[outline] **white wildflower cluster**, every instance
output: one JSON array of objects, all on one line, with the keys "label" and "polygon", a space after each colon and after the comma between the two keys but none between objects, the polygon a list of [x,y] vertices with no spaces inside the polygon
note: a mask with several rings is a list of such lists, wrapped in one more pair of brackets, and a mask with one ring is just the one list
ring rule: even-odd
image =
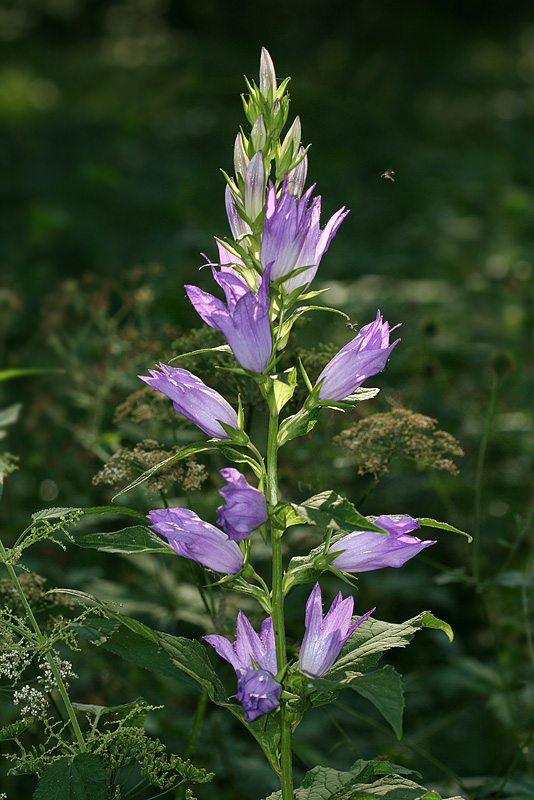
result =
[{"label": "white wildflower cluster", "polygon": [[[43,689],[47,692],[57,690],[57,682],[49,663],[44,657],[39,662],[39,668],[43,670],[43,674],[38,675],[38,679],[42,685]],[[66,686],[68,686],[68,678],[75,678],[79,677],[74,673],[72,663],[67,660],[63,660],[56,656],[53,656],[54,663],[58,671]]]},{"label": "white wildflower cluster", "polygon": [[0,677],[4,677],[15,681],[30,663],[30,658],[26,649],[22,648],[14,649],[0,651]]},{"label": "white wildflower cluster", "polygon": [[27,703],[20,710],[22,717],[42,717],[48,705],[47,697],[40,691],[28,685],[24,685],[21,689],[14,692],[13,701],[14,705],[18,705],[22,703]]}]

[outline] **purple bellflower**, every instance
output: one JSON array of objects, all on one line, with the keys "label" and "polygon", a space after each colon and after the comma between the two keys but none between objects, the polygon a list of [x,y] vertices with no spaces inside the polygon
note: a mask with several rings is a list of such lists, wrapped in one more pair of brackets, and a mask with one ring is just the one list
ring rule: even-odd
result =
[{"label": "purple bellflower", "polygon": [[[212,268],[213,276],[226,295],[226,306],[221,300],[193,285],[185,285],[188,296],[199,315],[208,325],[223,332],[234,355],[243,368],[262,373],[270,360],[272,349],[272,336],[269,317],[269,270],[265,270],[257,296],[249,287],[246,281],[231,267],[223,265],[219,272]],[[221,246],[220,257],[226,258],[231,255]]]},{"label": "purple bellflower", "polygon": [[[327,250],[331,241],[348,212],[341,208],[330,219],[322,231],[320,227],[321,197],[315,197],[307,209],[314,187],[310,187],[300,199],[289,192],[288,181],[286,177],[280,197],[277,201],[274,185],[270,181],[265,204],[265,220],[261,248],[260,258],[263,269],[272,263],[271,280],[282,278],[298,268],[310,267],[297,275],[286,280],[283,285],[288,293],[299,287],[307,287],[314,278],[322,257]],[[300,183],[302,175],[298,173],[291,177],[291,188]]]},{"label": "purple bellflower", "polygon": [[222,505],[217,509],[218,515],[217,523],[221,526],[231,540],[243,540],[260,525],[268,520],[267,508],[265,495],[257,489],[250,486],[243,475],[236,468],[224,468],[219,472],[228,484],[218,492],[224,497],[226,505]]},{"label": "purple bellflower", "polygon": [[227,574],[236,574],[244,567],[244,557],[238,545],[229,539],[227,535],[214,526],[204,521],[193,511],[183,508],[170,508],[151,510],[147,516],[151,523],[151,527],[166,538],[177,554],[193,560],[217,572]]},{"label": "purple bellflower", "polygon": [[216,391],[204,384],[202,380],[187,370],[176,368],[159,363],[159,370],[149,370],[150,376],[138,376],[149,385],[164,394],[172,400],[174,409],[189,419],[203,431],[212,437],[220,439],[230,438],[219,422],[219,420],[238,430],[239,426],[237,414],[227,401]]},{"label": "purple bellflower", "polygon": [[342,538],[329,548],[328,553],[333,553],[344,550],[330,563],[341,571],[356,573],[375,570],[387,567],[394,567],[398,568],[425,548],[436,543],[435,539],[423,541],[407,533],[421,527],[416,520],[408,516],[394,516],[382,515],[373,521],[377,526],[387,531],[389,535],[368,531],[355,531]]},{"label": "purple bellflower", "polygon": [[346,641],[352,633],[375,609],[371,610],[351,624],[354,601],[353,596],[343,599],[340,591],[335,598],[327,614],[323,617],[322,597],[319,583],[316,583],[310,595],[306,605],[305,624],[306,630],[299,654],[299,667],[300,671],[313,677],[323,676],[333,665]]},{"label": "purple bellflower", "polygon": [[237,619],[236,639],[233,643],[221,635],[211,634],[203,637],[216,651],[219,655],[231,664],[238,676],[238,692],[237,699],[242,703],[245,714],[245,720],[249,722],[279,706],[281,686],[276,680],[277,667],[275,639],[271,617],[267,617],[262,623],[259,636],[254,630],[248,619],[243,612],[239,611]]},{"label": "purple bellflower", "polygon": [[389,340],[391,330],[388,323],[383,321],[380,311],[378,311],[376,319],[361,329],[355,338],[342,348],[328,363],[320,374],[315,385],[322,381],[318,396],[320,400],[340,401],[351,395],[368,378],[382,371],[385,366],[391,352],[400,339],[390,345]]}]

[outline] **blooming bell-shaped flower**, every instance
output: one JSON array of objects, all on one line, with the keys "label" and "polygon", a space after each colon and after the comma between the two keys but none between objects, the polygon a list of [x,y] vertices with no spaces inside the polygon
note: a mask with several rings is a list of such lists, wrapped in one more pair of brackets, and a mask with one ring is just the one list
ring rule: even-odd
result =
[{"label": "blooming bell-shaped flower", "polygon": [[217,523],[221,526],[231,540],[243,540],[254,530],[268,520],[267,508],[265,495],[257,489],[250,486],[243,475],[236,468],[224,468],[219,472],[228,484],[218,492],[224,497],[226,505],[222,505],[217,509],[218,515]]},{"label": "blooming bell-shaped flower", "polygon": [[309,267],[295,276],[284,281],[284,287],[288,293],[296,288],[308,286],[315,276],[322,257],[327,250],[331,241],[348,212],[342,208],[333,215],[322,231],[320,227],[321,197],[315,197],[308,208],[314,185],[298,200],[294,193],[290,193],[287,178],[283,186],[281,196],[277,200],[275,187],[270,181],[265,204],[265,218],[260,257],[263,270],[271,263],[271,280],[277,280],[300,268]]},{"label": "blooming bell-shaped flower", "polygon": [[275,679],[277,672],[276,650],[272,620],[269,616],[263,621],[259,636],[254,630],[244,613],[239,611],[237,621],[236,639],[234,643],[219,634],[211,634],[203,637],[216,651],[222,657],[232,665],[238,677],[238,700],[242,703],[245,714],[245,720],[249,722],[279,706],[281,686]]},{"label": "blooming bell-shaped flower", "polygon": [[191,559],[217,572],[227,574],[236,574],[244,567],[244,557],[238,545],[234,542],[229,540],[228,536],[214,526],[204,521],[193,511],[183,508],[169,508],[150,511],[147,516],[151,523],[151,527],[166,538],[177,554]]},{"label": "blooming bell-shaped flower", "polygon": [[389,345],[390,330],[388,322],[383,322],[382,316],[378,310],[375,321],[363,327],[354,339],[344,346],[325,367],[317,379],[316,386],[321,382],[318,398],[322,400],[340,401],[348,397],[368,378],[382,371],[385,366],[391,352],[400,339]]},{"label": "blooming bell-shaped flower", "polygon": [[314,677],[322,676],[332,667],[346,641],[352,633],[375,609],[370,610],[351,625],[354,601],[353,596],[343,599],[340,591],[335,598],[327,614],[323,617],[322,597],[319,583],[316,583],[307,601],[305,620],[306,631],[301,647],[299,657],[299,667],[300,671]]},{"label": "blooming bell-shaped flower", "polygon": [[330,563],[340,571],[356,573],[380,569],[388,566],[398,568],[425,548],[435,544],[435,540],[423,541],[407,533],[421,527],[417,521],[409,516],[393,516],[383,515],[374,520],[374,524],[388,532],[388,535],[370,531],[355,531],[343,537],[328,549],[329,554],[344,550]]},{"label": "blooming bell-shaped flower", "polygon": [[149,385],[164,394],[172,400],[174,409],[189,419],[203,431],[212,437],[222,439],[230,438],[219,421],[239,430],[239,425],[237,413],[219,393],[209,387],[199,378],[187,370],[176,368],[159,363],[159,370],[149,370],[150,376],[138,376]]},{"label": "blooming bell-shaped flower", "polygon": [[[232,267],[222,266],[220,271],[212,270],[214,278],[224,291],[226,298],[226,306],[221,300],[193,285],[185,285],[188,296],[199,315],[208,325],[223,332],[232,351],[243,368],[262,373],[270,360],[272,349],[272,336],[269,315],[269,270],[265,271],[257,295],[252,291],[245,280]],[[220,245],[219,250],[224,256],[229,253]]]}]

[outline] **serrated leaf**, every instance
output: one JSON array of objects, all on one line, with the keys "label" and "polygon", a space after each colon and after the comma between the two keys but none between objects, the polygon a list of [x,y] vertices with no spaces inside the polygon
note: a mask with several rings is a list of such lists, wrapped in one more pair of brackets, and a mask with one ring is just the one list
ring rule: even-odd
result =
[{"label": "serrated leaf", "polygon": [[383,529],[378,527],[366,517],[360,514],[351,502],[331,490],[327,490],[312,497],[298,505],[292,504],[296,514],[309,524],[325,528],[347,531],[353,530],[366,531],[373,531],[384,533]]},{"label": "serrated leaf", "polygon": [[94,753],[81,753],[71,757],[60,758],[45,769],[38,783],[33,796],[34,800],[107,800],[107,774],[102,759]]},{"label": "serrated leaf", "polygon": [[437,521],[433,519],[429,518],[418,518],[419,524],[423,527],[427,527],[439,529],[459,534],[464,536],[468,538],[469,544],[473,539],[471,535],[447,523]]},{"label": "serrated leaf", "polygon": [[121,554],[152,553],[174,553],[173,549],[153,531],[149,527],[134,526],[119,531],[78,534],[74,536],[74,544],[82,548],[95,549],[100,551]]}]

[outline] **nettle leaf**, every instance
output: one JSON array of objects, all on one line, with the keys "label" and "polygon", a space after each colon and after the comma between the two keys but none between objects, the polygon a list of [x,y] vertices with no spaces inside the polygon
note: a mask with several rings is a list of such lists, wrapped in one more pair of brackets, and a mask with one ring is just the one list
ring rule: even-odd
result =
[{"label": "nettle leaf", "polygon": [[364,672],[371,667],[375,666],[384,652],[397,647],[405,647],[411,640],[417,631],[424,627],[442,629],[451,640],[452,631],[446,623],[436,618],[429,612],[423,612],[417,616],[403,623],[390,623],[370,618],[364,621],[352,634],[342,650],[338,659],[328,674],[328,678],[334,680],[343,680],[348,672]]},{"label": "nettle leaf", "polygon": [[429,518],[418,518],[419,524],[423,527],[427,527],[439,529],[459,534],[467,537],[469,544],[474,540],[471,535],[447,523],[437,521],[433,519]]},{"label": "nettle leaf", "polygon": [[[443,800],[437,793],[428,791],[423,787],[406,777],[413,772],[405,768],[382,761],[366,761],[358,760],[348,772],[317,766],[307,773],[301,785],[295,792],[295,800],[377,800],[377,798],[388,798],[392,800]],[[282,793],[278,791],[270,795],[266,800],[282,800]],[[464,800],[458,796],[447,800]]]},{"label": "nettle leaf", "polygon": [[278,434],[278,445],[281,446],[291,439],[307,434],[313,429],[320,415],[320,407],[310,410],[302,409],[296,414],[285,419],[280,426]]},{"label": "nettle leaf", "polygon": [[273,381],[273,388],[277,412],[279,413],[286,404],[292,397],[297,385],[297,372],[295,366],[280,373],[270,376]]},{"label": "nettle leaf", "polygon": [[102,759],[94,753],[81,753],[71,757],[60,758],[45,769],[39,781],[33,796],[34,800],[107,800],[107,773]]},{"label": "nettle leaf", "polygon": [[309,524],[329,529],[348,531],[354,530],[365,531],[373,531],[384,533],[383,529],[374,524],[370,519],[360,514],[351,502],[332,491],[327,490],[312,497],[298,505],[292,504],[297,515]]},{"label": "nettle leaf", "polygon": [[350,688],[373,703],[393,729],[398,739],[402,738],[402,722],[404,707],[404,698],[401,675],[391,666],[387,665],[381,669],[363,673],[345,669],[341,675],[337,669],[335,674],[331,669],[323,678],[310,679],[310,683],[317,692],[317,696],[313,693],[310,699],[312,705],[322,705],[325,701],[325,693],[333,692],[337,689]]},{"label": "nettle leaf", "polygon": [[78,534],[74,536],[74,544],[82,548],[95,549],[100,551],[121,554],[152,553],[174,553],[173,549],[150,528],[142,526],[134,526],[119,531]]}]

